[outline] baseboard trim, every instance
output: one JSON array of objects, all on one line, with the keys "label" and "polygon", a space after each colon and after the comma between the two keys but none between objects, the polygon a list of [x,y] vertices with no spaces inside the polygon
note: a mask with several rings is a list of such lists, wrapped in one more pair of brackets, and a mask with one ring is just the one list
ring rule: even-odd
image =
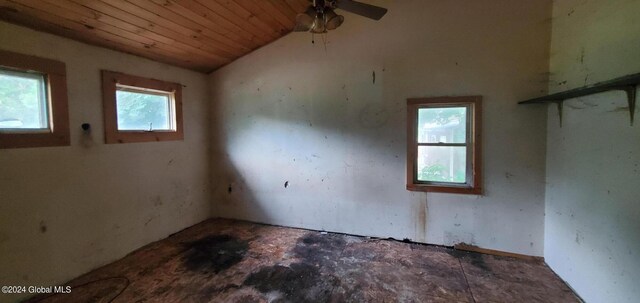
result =
[{"label": "baseboard trim", "polygon": [[527,255],[508,252],[490,249],[482,248],[477,246],[471,245],[464,243],[458,243],[453,246],[454,249],[459,250],[479,253],[506,257],[510,257],[527,260],[537,261],[544,262],[544,257],[533,256]]},{"label": "baseboard trim", "polygon": [[331,230],[319,229],[315,229],[308,227],[299,227],[275,223],[270,223],[254,220],[256,219],[239,218],[219,216],[209,218],[211,219],[216,219],[231,220],[263,225],[280,227],[311,231],[320,231],[359,237],[364,237],[382,240],[389,240],[407,243],[440,247],[464,251],[498,256],[518,258],[518,259],[534,261],[540,262],[544,262],[544,257],[534,256],[490,249],[483,248],[465,243],[459,243],[452,246],[422,242],[416,242],[406,238],[403,240],[387,237],[383,237],[374,235],[356,234]]}]

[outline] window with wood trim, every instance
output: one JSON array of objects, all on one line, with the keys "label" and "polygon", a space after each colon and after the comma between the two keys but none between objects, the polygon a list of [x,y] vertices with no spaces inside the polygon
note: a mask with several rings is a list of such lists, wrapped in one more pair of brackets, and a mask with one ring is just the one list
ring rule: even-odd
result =
[{"label": "window with wood trim", "polygon": [[105,126],[105,142],[109,144],[114,143],[123,143],[183,140],[182,97],[182,85],[174,83],[140,77],[109,71],[102,71],[104,120]]},{"label": "window with wood trim", "polygon": [[407,122],[408,141],[407,150],[407,190],[420,191],[471,194],[482,194],[481,181],[481,102],[482,98],[477,95],[467,97],[443,97],[408,99],[407,106],[408,111]]},{"label": "window with wood trim", "polygon": [[0,148],[19,148],[57,146],[68,146],[70,142],[67,91],[66,80],[66,68],[64,63],[53,60],[5,51],[0,51]]}]

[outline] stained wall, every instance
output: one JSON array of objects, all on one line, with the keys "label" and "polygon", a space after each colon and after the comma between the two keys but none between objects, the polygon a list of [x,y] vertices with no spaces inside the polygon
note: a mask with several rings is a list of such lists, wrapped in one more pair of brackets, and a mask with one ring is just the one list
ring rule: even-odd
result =
[{"label": "stained wall", "polygon": [[[57,285],[97,267],[118,259],[137,248],[199,222],[210,216],[209,175],[209,160],[207,150],[209,146],[209,101],[206,75],[174,67],[125,54],[91,46],[55,36],[0,22],[0,49],[58,60],[66,63],[72,145],[64,147],[11,149],[0,150],[0,281],[2,285]],[[110,70],[175,82],[183,83],[184,141],[104,145],[100,69]],[[85,135],[80,127],[81,123],[90,123],[92,127],[91,135]],[[20,296],[1,296],[0,302],[17,300]]]},{"label": "stained wall", "polygon": [[[242,219],[273,224],[400,239],[406,238],[420,242],[449,245],[464,242],[487,248],[539,256],[543,254],[546,109],[542,107],[519,107],[516,102],[547,92],[551,1],[436,1],[404,0],[400,1],[369,1],[389,9],[389,13],[378,23],[343,11],[346,20],[341,27],[325,36],[294,32],[222,68],[211,75],[212,103],[212,172],[213,216]],[[406,98],[416,97],[480,95],[484,97],[483,136],[484,194],[480,196],[415,192],[406,191]]]},{"label": "stained wall", "polygon": [[[555,104],[549,107],[547,131],[545,260],[558,275],[569,283],[586,302],[637,302],[640,292],[637,286],[640,279],[640,204],[640,127],[636,108],[636,123],[631,127],[626,94],[622,90],[568,100],[563,107],[563,122],[561,127]],[[640,24],[636,18],[640,9],[640,1],[562,1],[554,1],[551,53],[551,92],[561,91],[640,72]]]}]

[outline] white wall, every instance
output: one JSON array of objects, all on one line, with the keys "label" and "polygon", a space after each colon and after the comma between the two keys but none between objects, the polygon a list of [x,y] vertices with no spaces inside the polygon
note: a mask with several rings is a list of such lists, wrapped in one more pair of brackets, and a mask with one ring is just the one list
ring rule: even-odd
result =
[{"label": "white wall", "polygon": [[[544,255],[547,263],[588,302],[637,302],[640,292],[638,285],[640,278],[640,182],[640,115],[636,109],[636,126],[630,127],[628,105],[624,92],[612,92],[565,101],[562,129],[555,106],[549,106],[547,133],[547,143],[545,245]],[[640,72],[640,24],[637,18],[640,11],[640,1],[618,0],[583,1],[579,0],[554,1],[552,44],[551,49],[551,91],[560,91]]]},{"label": "white wall", "polygon": [[[411,240],[446,245],[464,242],[488,248],[540,256],[543,252],[545,135],[546,113],[544,108],[518,106],[517,101],[539,95],[547,89],[551,1],[404,1],[369,1],[389,8],[389,14],[377,23],[345,12],[345,25],[328,34],[326,47],[320,35],[312,45],[310,33],[293,33],[236,61],[212,74],[213,119],[212,148],[214,216],[238,218],[275,224]],[[484,196],[408,192],[405,188],[406,136],[406,98],[445,95],[484,95]]]},{"label": "white wall", "polygon": [[[210,217],[209,164],[207,153],[209,138],[209,101],[206,75],[180,69],[133,56],[87,45],[47,34],[0,22],[0,49],[55,59],[66,63],[68,84],[71,132],[71,146],[65,147],[0,150],[0,285],[53,285],[64,282],[96,267],[118,259],[137,248]],[[111,145],[104,145],[100,72],[101,68],[176,82],[184,83],[184,141]],[[83,122],[91,123],[93,139],[83,136],[80,126]],[[0,301],[18,300],[16,296],[4,296]]]},{"label": "white wall", "polygon": [[[593,1],[565,0],[554,2],[550,63],[550,1],[376,1],[371,2],[391,9],[382,21],[375,22],[346,13],[346,24],[327,36],[326,48],[320,35],[312,45],[310,34],[293,33],[217,71],[209,79],[214,104],[209,112],[207,78],[200,74],[0,22],[0,48],[59,60],[67,63],[72,143],[70,147],[0,150],[0,282],[29,285],[57,284],[118,258],[136,248],[207,218],[210,214],[276,224],[451,245],[460,242],[507,251],[544,256],[551,267],[589,302],[629,302],[638,297],[640,234],[640,206],[637,202],[640,143],[639,120],[630,128],[624,95],[613,92],[566,102],[563,128],[559,127],[556,110],[532,106],[517,106],[516,101],[543,94],[551,74],[549,90],[558,91],[640,71],[640,24],[636,20],[640,0]],[[406,97],[477,94],[484,95],[484,196],[410,193],[405,190]],[[185,83],[185,142],[173,142],[103,145],[99,69],[107,69]],[[84,136],[78,126],[85,122],[93,124],[92,138]],[[211,210],[209,187],[215,202]]]}]

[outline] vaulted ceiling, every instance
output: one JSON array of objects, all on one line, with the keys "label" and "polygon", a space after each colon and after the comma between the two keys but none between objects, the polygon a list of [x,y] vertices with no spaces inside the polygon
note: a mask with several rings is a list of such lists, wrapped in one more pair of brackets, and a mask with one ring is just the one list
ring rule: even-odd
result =
[{"label": "vaulted ceiling", "polygon": [[210,72],[288,33],[293,29],[296,14],[304,11],[309,4],[308,0],[0,0],[0,19],[88,43],[101,46],[202,72]]}]

